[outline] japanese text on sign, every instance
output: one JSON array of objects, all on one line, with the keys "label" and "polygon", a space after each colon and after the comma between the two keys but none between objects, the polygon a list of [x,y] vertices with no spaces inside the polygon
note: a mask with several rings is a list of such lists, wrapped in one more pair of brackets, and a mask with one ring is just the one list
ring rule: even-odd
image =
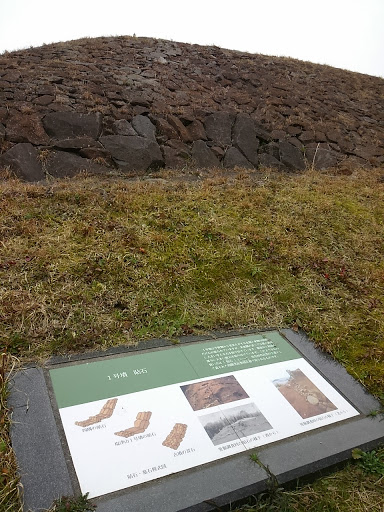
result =
[{"label": "japanese text on sign", "polygon": [[281,354],[281,350],[271,341],[263,337],[262,339],[250,340],[234,343],[220,345],[213,347],[207,347],[203,349],[202,354],[209,366],[215,370],[229,369],[246,364],[265,362],[276,357]]}]

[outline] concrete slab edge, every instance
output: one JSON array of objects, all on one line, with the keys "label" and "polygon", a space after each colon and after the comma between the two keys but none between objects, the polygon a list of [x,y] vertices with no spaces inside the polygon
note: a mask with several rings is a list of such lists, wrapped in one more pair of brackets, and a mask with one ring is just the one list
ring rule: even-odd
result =
[{"label": "concrete slab edge", "polygon": [[[345,369],[328,355],[321,352],[310,342],[304,333],[282,328],[281,333],[307,360],[364,415],[359,417],[296,437],[262,447],[257,452],[264,464],[268,465],[281,484],[287,484],[300,478],[316,475],[327,468],[344,463],[351,457],[351,449],[358,447],[364,450],[371,450],[384,443],[384,417],[365,417],[373,410],[380,408],[380,403],[347,373]],[[73,480],[70,457],[63,447],[42,368],[32,367],[16,374],[13,379],[9,403],[13,410],[12,440],[20,467],[25,493],[25,510],[36,512],[50,506],[53,500],[62,495],[76,495],[79,488]],[[93,500],[98,506],[97,512],[126,512],[137,510],[152,512],[152,499],[158,499],[159,493],[174,493],[181,489],[173,511],[186,512],[204,512],[217,511],[217,506],[225,509],[229,504],[266,490],[268,482],[263,471],[248,458],[251,452],[221,460],[216,463],[184,472],[141,486]],[[53,367],[57,364],[137,352],[157,348],[172,347],[172,343],[167,340],[159,339],[149,341],[135,347],[115,348],[107,352],[96,352],[68,357],[52,358],[47,366]],[[234,486],[206,485],[201,501],[197,500],[198,489],[190,495],[190,505],[183,508],[180,501],[188,495],[188,487],[219,476],[227,477],[228,473],[237,478]],[[180,343],[190,343],[262,332],[275,329],[263,329],[212,333],[205,336],[182,337]],[[40,462],[36,467],[36,454],[32,453],[34,431],[31,425],[39,425],[43,416],[44,432],[39,432],[47,441],[45,453],[39,452]],[[157,512],[171,512],[171,508],[162,508],[158,502]],[[223,493],[224,488],[230,489]]]}]

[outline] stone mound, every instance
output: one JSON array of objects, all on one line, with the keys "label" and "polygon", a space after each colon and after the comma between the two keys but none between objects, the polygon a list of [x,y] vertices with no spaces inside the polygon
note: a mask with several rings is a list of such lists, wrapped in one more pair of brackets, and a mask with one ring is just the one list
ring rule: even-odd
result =
[{"label": "stone mound", "polygon": [[348,173],[356,168],[384,165],[384,79],[291,59],[249,54],[217,48],[136,37],[87,39],[55,44],[0,55],[0,166],[11,169],[21,180],[36,181],[51,177],[71,177],[82,171],[97,174],[118,172],[133,176],[165,167],[178,169],[220,167],[225,169],[270,167],[285,171],[301,171],[309,166],[320,169],[338,166]]}]

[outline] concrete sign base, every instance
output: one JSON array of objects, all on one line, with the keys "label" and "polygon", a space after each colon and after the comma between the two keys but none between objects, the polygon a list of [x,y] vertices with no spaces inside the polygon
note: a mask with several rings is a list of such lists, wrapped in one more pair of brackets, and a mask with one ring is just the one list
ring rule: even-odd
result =
[{"label": "concrete sign base", "polygon": [[114,349],[106,353],[87,354],[69,358],[55,358],[45,367],[32,367],[17,373],[13,378],[10,401],[13,412],[12,440],[20,468],[26,510],[36,511],[47,508],[60,496],[88,494],[100,512],[154,511],[210,511],[264,490],[268,483],[266,473],[249,458],[253,452],[274,473],[281,484],[309,475],[350,458],[352,448],[372,449],[384,441],[384,429],[379,417],[368,416],[371,411],[380,408],[380,404],[338,364],[315,348],[304,334],[285,329],[242,333],[222,333],[202,338],[185,337],[177,346],[160,339],[140,345],[140,350]]}]

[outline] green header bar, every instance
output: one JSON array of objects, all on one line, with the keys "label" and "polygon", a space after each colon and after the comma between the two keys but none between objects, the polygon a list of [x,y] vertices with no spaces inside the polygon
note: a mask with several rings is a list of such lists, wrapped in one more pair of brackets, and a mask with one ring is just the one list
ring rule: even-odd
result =
[{"label": "green header bar", "polygon": [[171,348],[140,354],[134,354],[122,357],[116,357],[92,362],[66,366],[61,368],[49,370],[58,407],[61,408],[118,396],[198,378],[196,373],[186,359],[183,353],[178,349]]},{"label": "green header bar", "polygon": [[233,372],[244,369],[295,359],[302,357],[276,330],[263,333],[219,339],[214,341],[201,342],[143,353],[116,357],[97,361],[69,365],[49,371],[58,407],[62,408],[123,395],[176,383]]}]

